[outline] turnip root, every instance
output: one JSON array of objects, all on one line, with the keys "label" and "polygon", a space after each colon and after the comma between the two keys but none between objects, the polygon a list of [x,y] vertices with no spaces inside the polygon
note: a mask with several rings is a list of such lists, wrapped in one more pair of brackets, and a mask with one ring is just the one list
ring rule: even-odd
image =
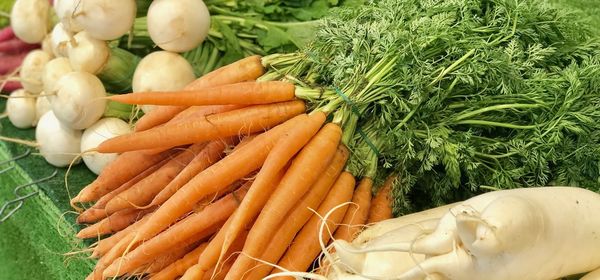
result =
[{"label": "turnip root", "polygon": [[25,58],[21,66],[20,75],[20,80],[22,84],[24,89],[33,94],[38,94],[44,89],[42,79],[42,75],[44,67],[52,58],[49,54],[43,51],[38,49],[30,52]]},{"label": "turnip root", "polygon": [[77,71],[82,71],[94,74],[100,72],[106,63],[110,56],[110,51],[105,41],[99,40],[91,37],[89,33],[83,31],[78,33],[73,37],[73,41],[68,48],[68,55],[72,68]]},{"label": "turnip root", "polygon": [[83,1],[68,1],[71,9],[75,5],[73,14],[73,19],[77,25],[81,27],[93,37],[99,40],[114,40],[126,34],[132,27],[136,14],[136,4],[135,0],[87,0]]},{"label": "turnip root", "polygon": [[67,127],[74,129],[86,129],[100,119],[104,112],[106,107],[106,93],[101,81],[94,75],[84,72],[75,71],[66,74],[58,81],[52,93],[48,96],[54,112],[57,118]]},{"label": "turnip root", "polygon": [[42,92],[38,98],[36,98],[35,108],[36,114],[36,122],[40,121],[38,120],[47,112],[52,110],[51,105],[47,97],[46,97],[44,92]]},{"label": "turnip root", "polygon": [[42,42],[49,30],[49,19],[50,3],[46,0],[16,0],[11,11],[11,26],[16,36],[23,41],[30,44]]},{"label": "turnip root", "polygon": [[[111,138],[129,133],[131,130],[129,124],[122,120],[117,118],[103,118],[88,128],[83,133],[81,143],[81,151],[87,151],[97,147],[102,142]],[[82,155],[83,161],[90,170],[96,174],[100,174],[104,167],[116,159],[117,154],[103,154],[95,152],[87,152]]]},{"label": "turnip root", "polygon": [[24,97],[27,96],[32,96],[32,94],[27,92],[23,89],[21,89],[12,92],[9,98],[6,103],[6,112],[10,121],[15,127],[22,128],[30,128],[36,125],[37,121],[36,114],[36,97]]},{"label": "turnip root", "polygon": [[165,50],[175,52],[184,52],[192,49],[198,46],[207,37],[210,26],[210,17],[208,9],[202,0],[154,0],[150,6],[147,15],[147,27],[152,41]]},{"label": "turnip root", "polygon": [[58,80],[68,73],[73,72],[73,70],[68,59],[64,57],[58,57],[51,60],[45,65],[42,76],[42,80],[45,93],[50,93],[54,92],[55,88],[54,88]]},{"label": "turnip root", "polygon": [[[71,129],[65,126],[57,119],[52,111],[49,111],[40,118],[36,130],[36,135],[35,135],[40,153],[48,163],[58,167],[62,167],[67,166],[76,159],[80,151],[81,131]],[[73,163],[80,162],[78,160]]]},{"label": "turnip root", "polygon": [[78,3],[82,0],[55,0],[53,5],[57,16],[59,19],[65,30],[74,33],[76,33],[83,30],[83,29],[78,23],[74,21],[73,17],[74,15],[74,11]]},{"label": "turnip root", "polygon": [[441,219],[435,230],[429,234],[408,242],[400,240],[367,247],[343,248],[351,252],[358,253],[378,251],[397,251],[428,255],[427,259],[402,274],[387,276],[396,279],[425,279],[428,275],[453,280],[487,279],[492,280],[549,280],[591,271],[600,267],[600,239],[599,235],[600,221],[594,214],[600,212],[600,195],[585,189],[569,187],[545,187],[497,191],[483,194],[465,201],[454,207]]},{"label": "turnip root", "polygon": [[[176,53],[164,51],[158,51],[150,54],[143,58],[138,65],[133,76],[132,85],[133,92],[148,91],[169,91],[180,90],[195,79],[194,71],[189,62],[180,55]],[[144,112],[148,112],[155,108],[155,106],[149,105],[140,106]]]},{"label": "turnip root", "polygon": [[50,41],[53,54],[57,57],[64,57],[68,56],[68,52],[69,42],[73,37],[73,33],[69,32],[70,31],[65,30],[62,23],[57,23],[52,30],[50,34]]}]

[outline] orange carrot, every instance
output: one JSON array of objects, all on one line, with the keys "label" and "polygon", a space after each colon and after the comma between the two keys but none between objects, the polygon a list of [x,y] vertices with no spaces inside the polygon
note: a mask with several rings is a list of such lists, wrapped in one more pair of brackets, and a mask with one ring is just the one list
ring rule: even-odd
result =
[{"label": "orange carrot", "polygon": [[99,240],[92,253],[91,257],[95,258],[96,257],[103,256],[122,239],[130,233],[136,230],[146,221],[148,220],[152,213],[146,215],[141,219],[137,221],[133,224],[122,230],[104,239]]},{"label": "orange carrot", "polygon": [[[254,80],[264,74],[265,69],[262,65],[260,56],[252,56],[237,61],[231,64],[224,66],[209,73],[199,78],[188,85],[184,88],[190,90],[199,89],[247,81]],[[160,107],[143,116],[136,124],[136,131],[142,131],[164,123],[168,121],[180,112],[186,109],[187,106],[160,106]]]},{"label": "orange carrot", "polygon": [[92,223],[104,218],[108,217],[108,213],[103,209],[106,205],[112,198],[131,187],[144,178],[150,175],[168,161],[168,157],[160,162],[145,170],[130,180],[123,184],[118,188],[101,197],[92,207],[87,209],[83,212],[77,217],[77,223]]},{"label": "orange carrot", "polygon": [[302,115],[295,117],[300,119],[301,124],[292,129],[289,133],[279,140],[267,157],[246,197],[242,202],[240,206],[241,211],[236,211],[232,218],[233,220],[231,225],[227,230],[223,246],[221,250],[223,252],[227,251],[230,244],[236,239],[237,235],[248,222],[256,217],[264,206],[275,188],[273,182],[277,173],[286,165],[298,151],[301,150],[318,131],[325,121],[326,115],[322,112],[316,112],[309,116]]},{"label": "orange carrot", "polygon": [[173,118],[178,114],[188,108],[187,106],[160,106],[155,109],[147,113],[138,120],[135,125],[134,131],[141,131],[146,130],[155,126],[165,123]]},{"label": "orange carrot", "polygon": [[350,243],[361,230],[361,227],[366,223],[370,210],[372,186],[373,182],[370,177],[364,177],[360,182],[354,193],[352,200],[353,204],[349,206],[348,210],[341,224],[335,232],[334,239],[344,240]]},{"label": "orange carrot", "polygon": [[95,238],[100,236],[117,232],[125,228],[134,223],[142,217],[149,213],[155,210],[151,208],[146,210],[131,209],[127,209],[114,213],[106,218],[100,221],[81,230],[77,233],[76,237],[81,239],[88,238]]},{"label": "orange carrot", "polygon": [[230,111],[243,108],[248,106],[240,105],[215,105],[213,106],[193,106],[189,107],[175,116],[171,120],[166,123],[169,124],[180,122],[192,118],[200,118],[206,116]]},{"label": "orange carrot", "polygon": [[[286,220],[280,224],[271,240],[261,256],[260,259],[266,262],[273,263],[277,263],[289,246],[296,235],[311,217],[314,213],[309,209],[317,209],[329,192],[342,171],[348,158],[349,154],[348,150],[344,145],[340,145],[331,163],[325,172],[319,178],[303,198],[286,216]],[[246,276],[247,279],[261,279],[269,274],[273,267],[263,264],[257,264]]]},{"label": "orange carrot", "polygon": [[184,214],[191,210],[197,202],[206,196],[212,194],[258,169],[262,165],[268,154],[274,145],[290,128],[295,126],[298,123],[290,120],[259,135],[253,140],[245,146],[225,157],[197,175],[179,190],[160,207],[155,213],[150,221],[139,231],[138,241],[150,238],[166,228]]},{"label": "orange carrot", "polygon": [[386,180],[375,196],[372,200],[367,221],[368,224],[375,223],[384,220],[389,219],[393,217],[391,205],[391,189],[396,179],[396,175],[390,175]]},{"label": "orange carrot", "polygon": [[104,235],[117,232],[127,227],[148,213],[152,212],[155,209],[151,208],[146,210],[131,209],[127,209],[120,211],[114,213],[108,217],[98,222],[83,229],[77,233],[76,237],[82,239],[89,238],[93,238]]},{"label": "orange carrot", "polygon": [[225,222],[239,205],[239,201],[243,198],[252,182],[249,182],[237,190],[205,208],[200,212],[192,214],[175,224],[165,231],[153,238],[148,240],[122,258],[117,260],[106,269],[103,274],[106,277],[112,277],[131,272],[136,268],[144,264],[151,262],[153,258],[175,246],[183,241],[188,240],[216,223]]},{"label": "orange carrot", "polygon": [[137,275],[148,274],[156,273],[167,267],[183,257],[197,246],[197,244],[183,244],[162,252],[159,256],[155,257],[152,262],[144,266],[139,267],[133,272],[129,274],[133,275]]},{"label": "orange carrot", "polygon": [[[186,277],[189,279],[198,279],[202,278],[205,273],[211,268],[222,264],[218,264],[218,260],[221,254],[221,250],[225,237],[227,230],[230,226],[233,219],[230,217],[225,224],[214,237],[209,243],[207,247],[203,252],[199,258],[198,261],[197,269],[192,269],[186,272]],[[277,178],[273,182],[274,186],[280,185],[279,184],[286,171],[288,167],[287,166],[282,170],[277,173]],[[251,224],[249,223],[244,225],[246,229]],[[233,246],[233,244],[230,248],[230,251]]]},{"label": "orange carrot", "polygon": [[97,148],[97,152],[106,153],[124,152],[131,150],[171,147],[211,140],[238,135],[245,135],[257,132],[276,125],[304,112],[305,106],[302,101],[290,101],[286,102],[264,105],[257,105],[227,112],[208,116],[206,118],[167,125],[140,132],[133,133],[112,138],[101,143]]},{"label": "orange carrot", "polygon": [[157,194],[183,170],[198,153],[206,147],[206,142],[196,144],[192,145],[171,159],[165,164],[153,173],[140,181],[130,188],[116,196],[106,204],[105,209],[109,215],[117,211],[129,208],[139,208],[148,205]]},{"label": "orange carrot", "polygon": [[190,267],[197,263],[199,255],[203,252],[209,242],[205,242],[200,245],[190,252],[186,254],[183,258],[179,259],[152,276],[149,280],[173,280],[182,275]]},{"label": "orange carrot", "polygon": [[274,234],[274,230],[285,217],[285,215],[302,197],[314,183],[322,172],[325,171],[336,152],[341,136],[341,129],[337,124],[329,123],[322,128],[300,152],[292,162],[290,167],[284,176],[281,182],[262,210],[250,232],[242,254],[235,262],[226,279],[240,279],[252,265],[254,262],[249,256],[256,257],[260,257],[264,249]]},{"label": "orange carrot", "polygon": [[154,198],[150,204],[153,205],[159,205],[163,203],[178,190],[195,176],[202,171],[213,164],[220,159],[226,146],[231,143],[231,140],[215,140],[208,143],[189,163],[185,168],[159,192]]},{"label": "orange carrot", "polygon": [[157,154],[146,154],[142,152],[135,151],[120,154],[115,161],[105,167],[101,174],[90,184],[80,191],[80,192],[76,197],[71,200],[72,204],[76,203],[94,201],[113,190],[116,189],[142,172],[175,153],[177,151],[167,151]]},{"label": "orange carrot", "polygon": [[104,269],[118,257],[135,246],[141,241],[149,239],[165,229],[182,216],[194,208],[196,203],[205,197],[222,189],[259,168],[262,164],[273,146],[290,128],[298,124],[292,121],[288,121],[259,135],[248,144],[219,161],[200,173],[178,191],[154,212],[151,218],[139,228],[136,232],[126,236],[118,243],[102,258],[98,262],[91,278],[101,279]]},{"label": "orange carrot", "polygon": [[[313,215],[307,223],[295,237],[292,244],[277,265],[291,271],[306,271],[310,266],[314,259],[321,253],[321,249],[319,235],[324,244],[327,244],[330,238],[330,233],[334,231],[345,215],[348,205],[343,206],[331,212],[326,222],[326,226],[324,231],[320,233],[320,229],[322,222],[321,217],[323,217],[336,207],[344,203],[351,201],[355,182],[354,176],[347,172],[343,172],[339,177],[331,190],[316,212],[320,215]],[[275,268],[274,273],[281,272]]]},{"label": "orange carrot", "polygon": [[279,81],[275,81],[257,82],[256,81],[224,85],[217,87],[206,88],[194,90],[171,91],[165,92],[138,92],[126,94],[113,95],[106,97],[110,100],[128,104],[145,105],[172,105],[185,106],[218,105],[241,104],[247,105],[266,104],[293,100],[295,97],[295,86],[289,82]]}]

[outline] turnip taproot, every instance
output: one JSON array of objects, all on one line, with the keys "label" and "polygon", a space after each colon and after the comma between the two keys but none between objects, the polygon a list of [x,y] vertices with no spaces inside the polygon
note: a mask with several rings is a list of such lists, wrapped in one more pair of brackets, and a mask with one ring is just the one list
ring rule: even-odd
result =
[{"label": "turnip taproot", "polygon": [[73,37],[73,33],[65,29],[62,23],[57,23],[53,28],[49,35],[51,46],[52,51],[55,57],[64,57],[68,56],[68,52],[69,42]]},{"label": "turnip taproot", "polygon": [[38,94],[44,89],[42,79],[42,75],[45,65],[52,59],[51,55],[43,51],[38,49],[30,52],[25,58],[21,66],[20,75],[20,80],[22,84],[24,89],[33,94]]},{"label": "turnip taproot", "polygon": [[101,81],[94,75],[84,72],[77,71],[68,73],[58,80],[53,90],[48,96],[54,112],[56,116],[64,125],[73,129],[85,129],[93,124],[102,117],[106,107],[106,93]]},{"label": "turnip taproot", "polygon": [[[82,132],[79,130],[74,130],[65,126],[57,119],[52,111],[49,111],[42,116],[39,120],[35,135],[40,153],[48,163],[58,167],[62,167],[67,166],[77,159],[77,157],[80,152],[80,144]],[[78,160],[73,163],[76,163],[80,160]]]},{"label": "turnip taproot", "polygon": [[12,8],[10,17],[11,19],[11,26],[16,36],[23,41],[29,43],[40,43],[45,37],[49,30],[49,19],[50,3],[46,0],[16,0]]},{"label": "turnip taproot", "polygon": [[208,9],[202,0],[154,0],[150,6],[147,15],[147,27],[152,41],[165,50],[175,52],[183,52],[188,51],[198,46],[207,37],[210,26],[210,17]]},{"label": "turnip taproot", "polygon": [[76,27],[79,26],[89,33],[93,37],[100,40],[113,40],[122,36],[130,30],[136,16],[136,0],[86,0],[84,1],[67,1],[67,7],[60,9],[64,9],[68,12],[72,8],[72,19],[76,22]]},{"label": "turnip taproot", "polygon": [[36,125],[37,121],[36,114],[36,98],[30,93],[23,89],[22,89],[11,92],[10,98],[6,101],[6,112],[10,121],[15,127],[22,128],[30,128]]},{"label": "turnip taproot", "polygon": [[[87,151],[95,148],[102,142],[107,139],[132,132],[129,124],[122,120],[117,118],[102,118],[83,132],[81,143],[81,151]],[[103,154],[95,152],[89,152],[82,155],[83,161],[90,170],[96,174],[100,174],[104,167],[117,158],[117,154]]]},{"label": "turnip taproot", "polygon": [[54,92],[54,88],[58,80],[68,73],[73,72],[73,70],[68,59],[64,57],[56,57],[48,62],[44,67],[42,75],[42,80],[44,92],[49,93]]},{"label": "turnip taproot", "polygon": [[[165,51],[156,51],[143,58],[138,65],[133,76],[132,85],[133,92],[148,91],[169,91],[180,90],[195,79],[194,71],[189,62],[180,55],[176,53]],[[143,111],[147,113],[155,107],[151,105],[145,105],[141,107]]]}]

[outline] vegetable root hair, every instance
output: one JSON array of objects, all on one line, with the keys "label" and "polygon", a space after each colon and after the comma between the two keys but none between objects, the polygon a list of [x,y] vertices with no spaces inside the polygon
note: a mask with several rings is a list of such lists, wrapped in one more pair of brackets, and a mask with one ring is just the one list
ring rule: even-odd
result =
[{"label": "vegetable root hair", "polygon": [[79,207],[73,202],[73,198],[70,191],[68,183],[68,176],[70,172],[73,165],[80,159],[81,159],[84,154],[88,153],[93,152],[93,148],[92,150],[83,151],[76,155],[76,156],[69,164],[64,176],[64,179],[65,189],[70,202],[70,205],[79,213],[83,212],[83,211],[87,209],[80,207]]},{"label": "vegetable root hair", "polygon": [[1,92],[9,81],[10,81],[17,76],[21,68],[21,66],[17,66],[13,71],[8,74],[1,80],[0,81],[0,90]]},{"label": "vegetable root hair", "polygon": [[[331,242],[335,241],[333,234],[327,224],[327,220],[332,213],[341,208],[351,204],[356,204],[352,202],[345,202],[334,207],[330,210],[322,217],[315,210],[311,209],[321,220],[318,233],[318,238],[319,244],[321,248],[323,256],[327,262],[333,264],[335,260],[329,251],[329,248],[325,244],[323,238],[323,234],[325,229],[327,229],[327,233],[329,234]],[[338,275],[342,272],[340,270],[337,266],[333,265],[333,269],[335,270]]]}]

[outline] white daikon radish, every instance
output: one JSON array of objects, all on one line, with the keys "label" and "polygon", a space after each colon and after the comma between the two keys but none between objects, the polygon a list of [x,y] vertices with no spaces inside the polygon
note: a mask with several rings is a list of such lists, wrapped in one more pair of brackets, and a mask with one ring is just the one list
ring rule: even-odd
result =
[{"label": "white daikon radish", "polygon": [[[80,130],[74,130],[69,128],[64,125],[57,119],[52,111],[49,111],[40,118],[36,131],[36,139],[40,153],[48,163],[58,167],[62,167],[67,166],[76,159],[80,151],[80,144],[82,133]],[[79,159],[73,163],[79,162]]]},{"label": "white daikon radish", "polygon": [[[164,51],[158,51],[150,54],[143,58],[138,65],[133,76],[132,86],[133,92],[152,91],[169,91],[180,90],[195,79],[193,69],[189,62],[180,55],[176,53]],[[142,105],[142,110],[147,113],[156,107],[152,105]]]},{"label": "white daikon radish", "polygon": [[[101,142],[114,137],[126,134],[131,132],[131,128],[129,124],[122,120],[117,118],[103,118],[85,130],[82,137],[81,144],[81,151],[87,151],[96,148]],[[103,154],[95,152],[87,152],[82,155],[83,161],[90,170],[96,174],[100,174],[104,167],[116,159],[118,154]]]},{"label": "white daikon radish", "polygon": [[152,41],[165,50],[175,52],[184,52],[192,49],[198,46],[207,37],[210,26],[210,15],[208,9],[202,0],[154,0],[150,6],[147,15],[147,27]]}]

